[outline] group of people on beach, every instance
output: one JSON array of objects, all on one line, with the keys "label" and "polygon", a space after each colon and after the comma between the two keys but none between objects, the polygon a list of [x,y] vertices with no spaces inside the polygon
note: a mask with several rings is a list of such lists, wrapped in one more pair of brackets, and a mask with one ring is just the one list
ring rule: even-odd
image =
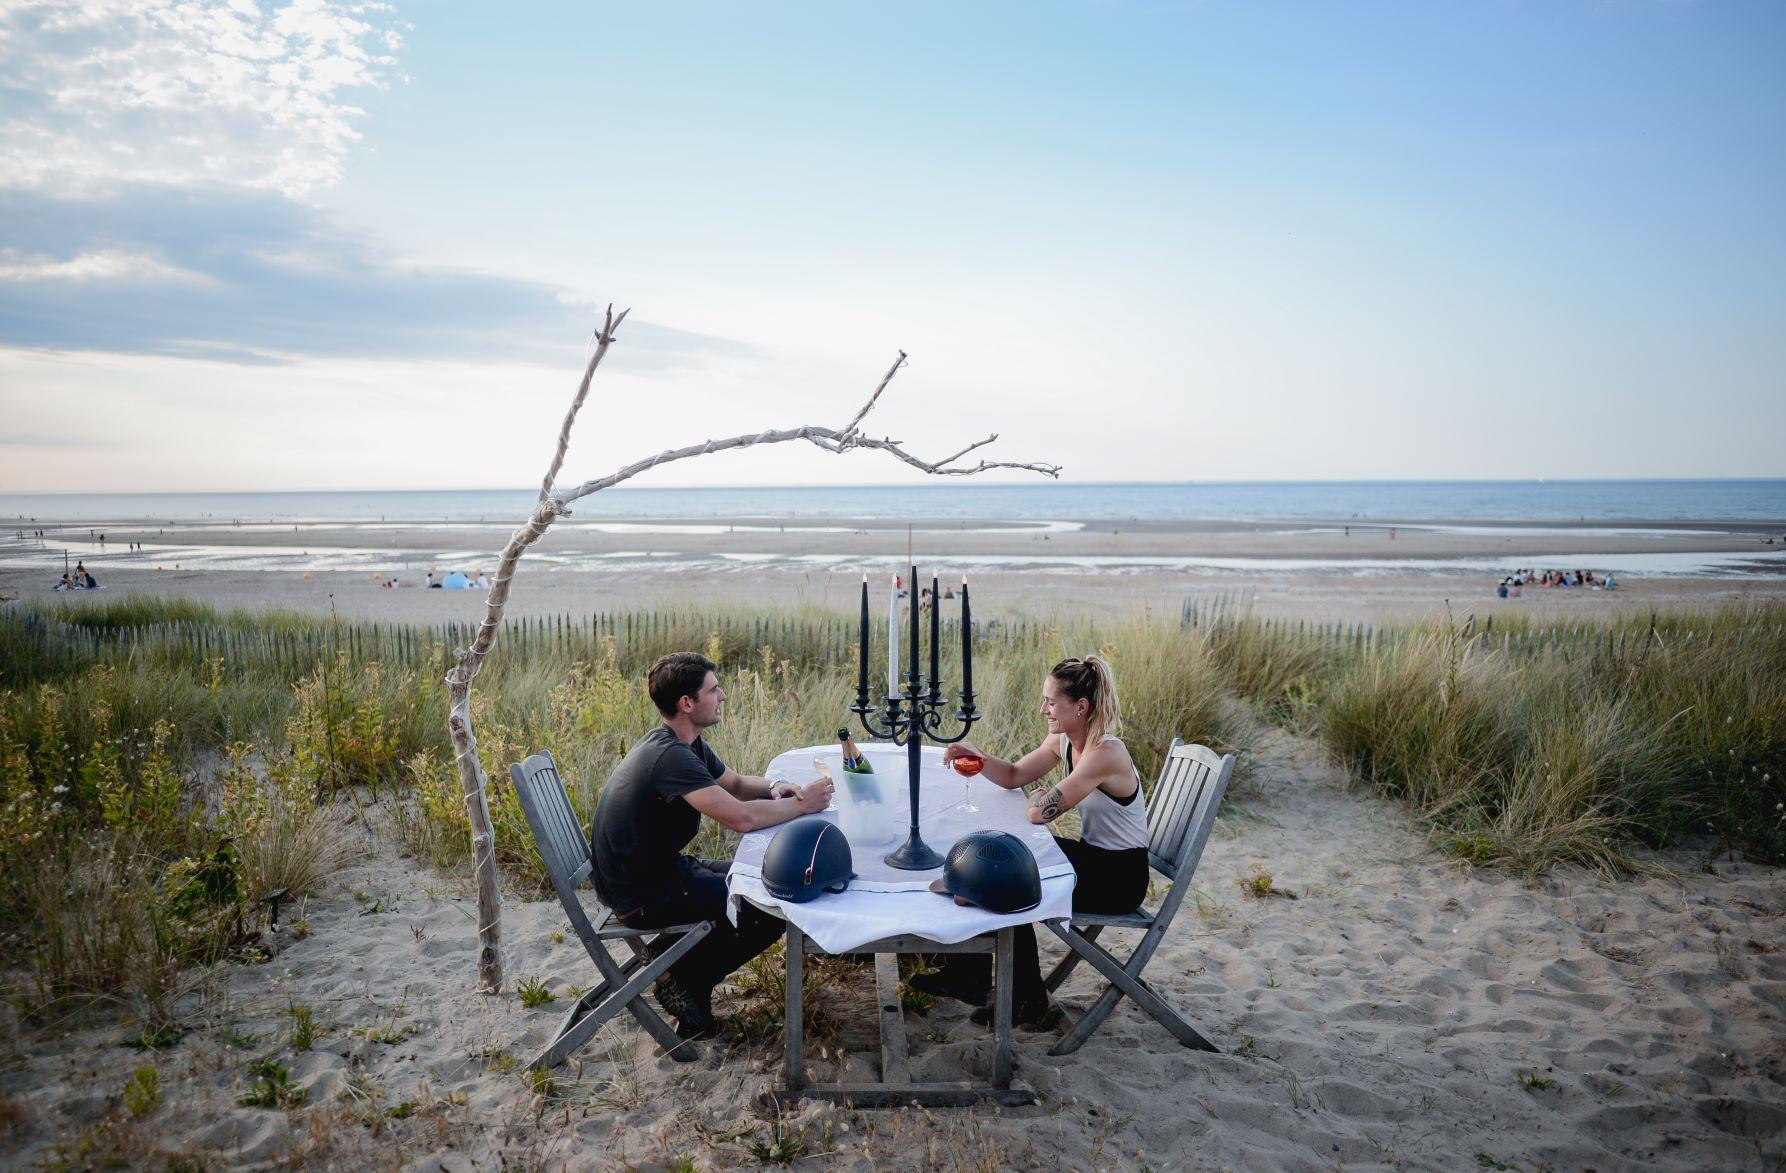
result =
[{"label": "group of people on beach", "polygon": [[1612,590],[1617,589],[1616,577],[1610,573],[1601,578],[1596,576],[1593,571],[1578,569],[1572,572],[1547,569],[1540,573],[1530,569],[1521,569],[1502,579],[1496,590],[1498,598],[1521,598],[1523,588],[1529,586],[1541,589],[1586,587],[1596,589]]},{"label": "group of people on beach", "polygon": [[66,571],[52,589],[56,591],[64,591],[86,589],[98,589],[99,585],[93,576],[84,566],[84,562],[78,562],[72,572]]},{"label": "group of people on beach", "polygon": [[[803,786],[735,772],[712,751],[702,734],[721,721],[727,697],[713,661],[696,652],[662,656],[648,671],[647,690],[662,719],[658,726],[636,742],[611,774],[589,827],[593,887],[621,925],[642,930],[709,920],[714,927],[656,983],[655,992],[682,1039],[706,1038],[717,1030],[711,995],[720,982],[783,935],[783,923],[742,901],[733,920],[727,915],[726,860],[702,860],[684,853],[705,816],[740,834],[772,827],[827,809],[835,786],[826,776]],[[1057,662],[1041,682],[1040,713],[1048,731],[1035,748],[1014,762],[993,757],[964,742],[946,747],[944,762],[971,756],[982,761],[982,777],[1007,790],[1038,784],[1028,800],[1028,822],[1049,827],[1070,809],[1080,811],[1081,837],[1053,839],[1075,869],[1074,911],[1119,914],[1139,908],[1148,887],[1146,802],[1139,773],[1118,734],[1120,707],[1110,664],[1101,656]],[[975,1004],[979,1021],[990,1021],[991,958],[981,954],[952,954],[942,970],[913,976],[910,983],[927,993]],[[1017,1024],[1044,1030],[1059,1021],[1041,977],[1033,925],[1016,927],[1012,1003]],[[651,949],[667,949],[669,941],[658,937]],[[1043,781],[1058,769],[1061,777],[1050,785]]]},{"label": "group of people on beach", "polygon": [[432,589],[479,589],[488,590],[492,583],[485,572],[479,570],[475,575],[465,572],[453,571],[438,579],[431,568],[427,573],[425,586]]}]

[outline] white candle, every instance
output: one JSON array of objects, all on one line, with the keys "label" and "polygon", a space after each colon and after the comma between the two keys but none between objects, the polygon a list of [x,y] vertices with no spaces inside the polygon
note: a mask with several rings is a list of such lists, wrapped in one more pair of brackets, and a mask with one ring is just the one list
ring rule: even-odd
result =
[{"label": "white candle", "polygon": [[888,695],[897,695],[898,627],[898,576],[894,575],[890,587],[888,622]]}]

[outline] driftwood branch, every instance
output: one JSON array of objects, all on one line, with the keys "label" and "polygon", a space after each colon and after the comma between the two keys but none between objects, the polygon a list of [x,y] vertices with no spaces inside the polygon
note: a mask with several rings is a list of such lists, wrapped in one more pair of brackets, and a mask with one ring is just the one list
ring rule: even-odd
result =
[{"label": "driftwood branch", "polygon": [[486,612],[470,648],[458,649],[456,663],[445,676],[449,700],[449,731],[471,830],[475,880],[478,891],[479,952],[478,961],[479,989],[494,993],[500,988],[502,977],[500,879],[496,864],[493,827],[489,815],[487,779],[477,749],[470,708],[471,686],[490,650],[507,600],[513,574],[524,551],[542,536],[559,513],[549,496],[568,449],[570,432],[594,376],[627,312],[616,315],[610,305],[579,386],[561,427],[555,453],[544,478],[537,505],[526,523],[514,532],[500,556],[497,574],[486,600]]},{"label": "driftwood branch", "polygon": [[865,404],[843,430],[811,425],[710,440],[679,449],[668,450],[638,461],[606,476],[551,495],[561,509],[575,500],[613,486],[663,464],[713,453],[804,439],[832,453],[842,453],[854,448],[880,449],[930,475],[965,476],[1002,468],[1026,470],[1057,478],[1062,468],[1048,463],[991,462],[982,460],[973,466],[955,467],[953,461],[998,439],[996,432],[975,442],[941,461],[928,462],[906,451],[900,441],[863,436],[858,430],[861,421],[871,410],[897,371],[905,365],[906,355],[901,351],[898,358]]},{"label": "driftwood branch", "polygon": [[449,729],[471,829],[479,912],[478,980],[481,991],[496,992],[502,982],[501,896],[487,796],[487,778],[477,750],[470,709],[471,686],[492,648],[508,599],[512,577],[525,550],[537,541],[557,518],[570,515],[569,504],[664,464],[717,452],[802,440],[839,455],[855,448],[881,450],[930,475],[964,476],[1001,468],[1020,469],[1058,478],[1060,467],[1052,464],[978,461],[974,466],[955,466],[955,461],[998,438],[995,432],[940,461],[928,462],[906,451],[898,440],[862,436],[859,427],[908,358],[903,350],[851,421],[842,430],[810,425],[707,441],[638,460],[609,475],[559,492],[554,486],[568,449],[571,430],[596,372],[628,310],[616,315],[609,305],[579,387],[561,425],[555,454],[543,479],[538,501],[528,520],[516,530],[501,553],[497,573],[486,601],[486,613],[469,648],[457,649],[455,666],[446,675],[449,700]]}]

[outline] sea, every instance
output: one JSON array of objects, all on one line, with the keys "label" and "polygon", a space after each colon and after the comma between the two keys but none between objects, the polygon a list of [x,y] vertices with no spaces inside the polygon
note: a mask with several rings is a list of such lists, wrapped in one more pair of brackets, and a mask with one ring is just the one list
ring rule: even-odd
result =
[{"label": "sea", "polygon": [[[1786,479],[1097,483],[986,484],[953,479],[911,485],[660,488],[611,488],[574,504],[577,519],[725,518],[891,520],[923,519],[1054,520],[1126,520],[1462,522],[1722,521],[1786,523]],[[36,520],[120,524],[136,521],[201,522],[519,521],[537,497],[537,489],[490,490],[177,493],[0,493],[0,524],[21,525]]]}]

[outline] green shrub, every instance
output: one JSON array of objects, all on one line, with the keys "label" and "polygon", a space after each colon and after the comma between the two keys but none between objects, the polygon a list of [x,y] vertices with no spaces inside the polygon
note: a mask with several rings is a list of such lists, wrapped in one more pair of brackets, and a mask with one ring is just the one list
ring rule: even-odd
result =
[{"label": "green shrub", "polygon": [[158,1070],[152,1066],[143,1066],[137,1068],[126,1083],[123,1094],[124,1105],[131,1116],[142,1116],[150,1113],[160,1106],[162,1099]]},{"label": "green shrub", "polygon": [[529,1009],[537,1008],[555,1001],[555,996],[540,979],[529,978],[518,983],[516,989],[517,995],[523,1006]]},{"label": "green shrub", "polygon": [[299,1107],[306,1098],[306,1089],[289,1083],[290,1073],[284,1065],[271,1059],[264,1059],[249,1064],[246,1071],[254,1081],[246,1092],[237,1097],[237,1102],[244,1106],[286,1109]]}]

